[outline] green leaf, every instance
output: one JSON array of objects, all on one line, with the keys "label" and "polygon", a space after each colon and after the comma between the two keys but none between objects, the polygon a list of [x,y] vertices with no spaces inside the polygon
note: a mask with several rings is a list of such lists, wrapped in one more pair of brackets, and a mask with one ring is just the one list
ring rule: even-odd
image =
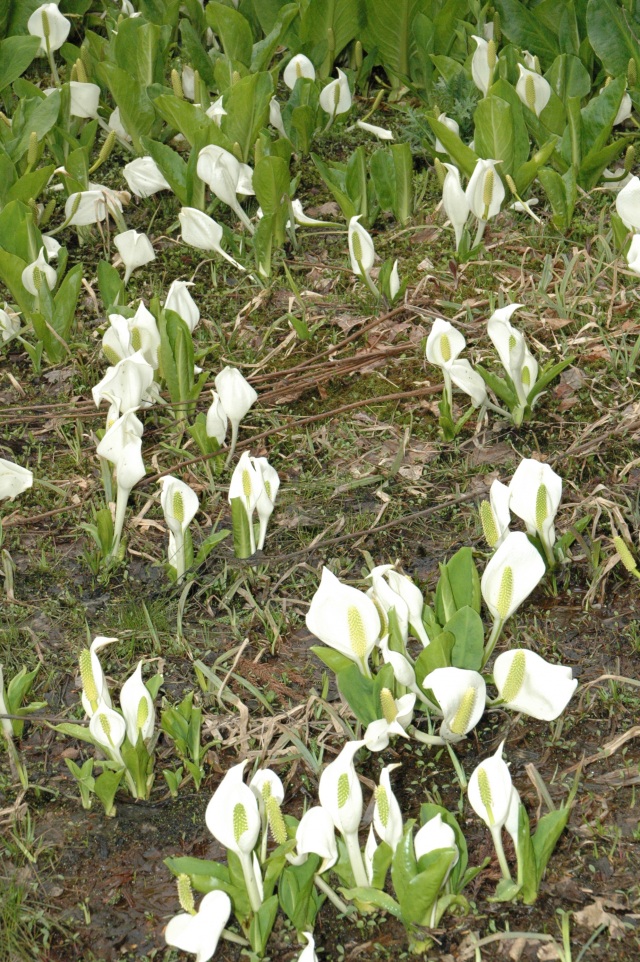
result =
[{"label": "green leaf", "polygon": [[575,361],[575,356],[571,355],[570,357],[554,364],[545,367],[532,389],[527,399],[528,406],[532,406],[534,400],[560,373]]},{"label": "green leaf", "polygon": [[153,159],[170,186],[173,192],[183,206],[190,206],[187,188],[187,164],[177,152],[167,145],[143,136],[141,140],[143,151]]},{"label": "green leaf", "polygon": [[320,856],[310,855],[301,866],[288,865],[282,873],[278,886],[278,897],[281,908],[298,932],[313,929],[318,903],[314,897],[315,891],[314,879],[321,862]]},{"label": "green leaf", "polygon": [[480,582],[476,566],[473,557],[473,550],[469,547],[463,547],[456,552],[450,560],[446,563],[446,567],[453,596],[456,610],[468,605],[479,613],[481,609],[481,597]]},{"label": "green leaf", "polygon": [[108,313],[110,308],[125,304],[125,291],[124,284],[117,270],[108,261],[99,261],[97,270],[99,290],[105,313]]},{"label": "green leaf", "polygon": [[264,32],[268,34],[261,40],[254,44],[251,59],[251,74],[267,70],[274,54],[291,24],[299,13],[298,5],[294,3],[288,3],[280,8],[278,15],[270,30]]},{"label": "green leaf", "polygon": [[548,167],[544,167],[539,170],[538,178],[550,201],[553,211],[553,223],[560,230],[564,231],[570,226],[577,197],[577,191],[574,169],[570,168],[563,176]]},{"label": "green leaf", "polygon": [[615,77],[625,76],[629,60],[633,59],[640,75],[640,26],[637,20],[631,16],[625,5],[615,0],[589,0],[586,19],[588,38],[592,47],[607,73]]},{"label": "green leaf", "polygon": [[452,666],[451,655],[456,638],[448,632],[443,632],[430,641],[429,645],[421,652],[416,660],[414,668],[418,684],[422,686],[425,677],[432,671],[438,668]]},{"label": "green leaf", "polygon": [[246,18],[234,8],[218,2],[210,2],[206,5],[205,14],[207,23],[220,39],[225,56],[232,62],[240,63],[247,67],[250,66],[253,48],[253,36],[250,24]]},{"label": "green leaf", "polygon": [[284,230],[284,220],[288,218],[289,207],[288,203],[290,186],[289,167],[285,160],[276,156],[265,156],[255,166],[252,182],[256,197],[265,215],[279,215],[282,222],[282,230]]},{"label": "green leaf", "polygon": [[83,271],[83,264],[77,264],[64,277],[54,297],[54,327],[56,331],[63,339],[67,340],[73,324],[78,299],[82,283]]},{"label": "green leaf", "polygon": [[555,149],[558,141],[555,136],[541,146],[539,150],[534,153],[531,159],[522,164],[516,173],[514,178],[518,192],[522,195],[528,188],[534,180],[537,175],[540,168],[549,160]]},{"label": "green leaf", "polygon": [[125,772],[124,768],[115,772],[111,771],[103,771],[101,775],[94,780],[93,790],[104,806],[106,816],[115,816],[114,798]]},{"label": "green leaf", "polygon": [[570,812],[570,804],[546,814],[538,822],[535,833],[532,839],[532,843],[535,856],[537,876],[537,889],[543,877],[546,867],[559,839],[567,824]]},{"label": "green leaf", "polygon": [[340,207],[345,218],[348,221],[359,212],[354,201],[349,195],[346,190],[346,174],[337,167],[330,167],[316,154],[312,153],[311,156],[315,165],[329,190]]},{"label": "green leaf", "polygon": [[336,678],[341,695],[347,702],[355,715],[362,724],[367,725],[383,716],[380,699],[380,693],[383,687],[391,688],[393,684],[393,670],[391,665],[384,665],[378,672],[374,678],[368,678],[362,675],[357,665],[352,662],[349,666],[338,672]]},{"label": "green leaf", "polygon": [[538,881],[535,854],[530,834],[530,825],[528,816],[525,806],[521,803],[519,809],[518,838],[517,852],[518,864],[518,881],[522,886],[522,893],[525,904],[531,904],[535,901],[538,891]]},{"label": "green leaf", "polygon": [[128,71],[121,68],[112,63],[103,62],[97,65],[96,69],[100,80],[110,91],[120,111],[122,123],[132,138],[133,145],[137,153],[143,154],[141,137],[150,134],[156,118],[156,113],[153,105],[145,89]]},{"label": "green leaf", "polygon": [[344,655],[340,652],[327,647],[313,646],[310,649],[326,666],[336,674],[348,668],[355,663],[353,660]]},{"label": "green leaf", "polygon": [[214,121],[208,117],[202,108],[185,100],[180,100],[172,94],[162,93],[155,97],[153,105],[163,119],[182,134],[192,147],[200,140],[204,140],[208,143],[212,143],[231,151],[233,145],[223,133]]},{"label": "green leaf", "polygon": [[514,391],[511,390],[504,379],[487,370],[482,365],[475,363],[475,370],[480,374],[487,385],[499,399],[505,402],[511,411],[518,403],[518,399]]},{"label": "green leaf", "polygon": [[40,45],[40,38],[32,36],[12,36],[0,41],[0,91],[12,83],[25,72],[36,55]]},{"label": "green leaf", "polygon": [[484,646],[484,627],[479,614],[469,606],[462,606],[445,625],[445,631],[449,632],[454,635],[455,641],[451,656],[451,662],[454,667],[479,671],[482,666]]},{"label": "green leaf", "polygon": [[93,745],[95,743],[88,726],[84,726],[77,724],[64,722],[52,727],[56,731],[60,733],[89,743]]},{"label": "green leaf", "polygon": [[489,95],[479,101],[474,116],[474,149],[482,158],[491,158],[502,161],[501,170],[506,174],[513,175],[515,156],[515,139],[513,118],[511,105],[497,96]]},{"label": "green leaf", "polygon": [[270,72],[260,72],[243,78],[232,85],[225,98],[225,108],[228,114],[222,118],[222,130],[232,145],[239,144],[241,157],[244,162],[249,162],[251,158],[251,151],[262,127],[266,125],[268,117],[270,100],[273,95],[273,82]]},{"label": "green leaf", "polygon": [[589,96],[591,89],[591,79],[589,73],[579,57],[566,54],[560,54],[545,74],[545,78],[557,96],[563,101],[570,97],[578,97],[583,98]]},{"label": "green leaf", "polygon": [[317,48],[320,52],[320,57],[314,57],[314,62],[319,63],[323,59],[318,71],[318,77],[325,78],[331,73],[335,59],[352,40],[358,38],[363,24],[363,10],[359,0],[314,0],[303,9],[300,25],[300,39],[304,44],[314,44],[314,54]]},{"label": "green leaf", "polygon": [[198,567],[203,563],[214,548],[231,534],[230,529],[222,529],[220,530],[211,532],[200,545],[198,552],[194,561],[194,567]]},{"label": "green leaf", "polygon": [[61,103],[61,91],[57,89],[50,95],[42,99],[35,98],[27,102],[25,107],[24,122],[21,126],[20,132],[13,140],[6,143],[6,151],[12,159],[17,162],[28,150],[31,134],[35,131],[38,140],[42,140],[47,133],[53,128],[57,121]]},{"label": "green leaf", "polygon": [[396,848],[393,856],[391,870],[393,887],[397,898],[401,906],[404,918],[407,910],[406,903],[410,884],[419,872],[414,848],[413,829],[416,820],[411,819],[406,822],[403,836]]},{"label": "green leaf", "polygon": [[479,155],[466,146],[459,136],[434,117],[427,116],[427,120],[435,135],[440,141],[452,160],[467,177],[471,176],[475,168]]},{"label": "green leaf", "polygon": [[392,915],[398,919],[402,919],[402,912],[398,903],[389,895],[382,891],[368,887],[356,887],[344,891],[345,898],[365,904],[370,904],[376,906]]},{"label": "green leaf", "polygon": [[252,553],[250,535],[250,523],[244,503],[242,498],[236,497],[231,499],[231,508],[234,551],[236,557],[240,559],[244,559],[251,557]]},{"label": "green leaf", "polygon": [[145,22],[144,18],[125,17],[119,21],[117,33],[113,41],[116,65],[128,74],[129,78],[144,89],[154,83],[161,83],[164,78],[164,67],[167,50],[173,30],[167,25],[161,27],[154,23]]},{"label": "green leaf", "polygon": [[366,15],[366,26],[360,33],[360,38],[367,49],[377,48],[378,62],[384,65],[385,71],[397,82],[410,80],[412,75],[412,62],[420,62],[420,52],[418,48],[416,35],[413,29],[414,18],[420,13],[429,12],[430,5],[423,0],[398,0],[394,3],[382,3],[378,0],[364,0],[364,7]]},{"label": "green leaf", "polygon": [[539,57],[542,66],[545,70],[560,52],[556,36],[540,20],[535,13],[535,9],[531,10],[518,0],[496,0],[495,6],[500,15],[502,31],[511,42]]},{"label": "green leaf", "polygon": [[410,881],[405,898],[401,902],[404,920],[420,925],[429,926],[431,910],[439,895],[456,854],[454,849],[440,849],[429,852],[420,858],[418,868],[418,874]]},{"label": "green leaf", "polygon": [[277,895],[273,895],[263,901],[259,909],[252,917],[249,929],[249,937],[253,950],[260,956],[264,955],[269,937],[276,917],[278,906],[278,899]]}]

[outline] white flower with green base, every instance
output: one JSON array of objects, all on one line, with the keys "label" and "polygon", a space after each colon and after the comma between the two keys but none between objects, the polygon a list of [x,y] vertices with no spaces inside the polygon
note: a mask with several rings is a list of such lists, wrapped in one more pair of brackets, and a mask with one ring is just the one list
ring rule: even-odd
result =
[{"label": "white flower with green base", "polygon": [[323,771],[320,777],[318,791],[320,803],[330,816],[336,829],[342,834],[357,887],[367,887],[368,881],[359,841],[358,833],[363,811],[362,789],[353,764],[354,756],[363,745],[364,741],[354,741],[346,744],[334,762],[330,763]]},{"label": "white flower with green base", "polygon": [[161,504],[166,522],[172,537],[168,562],[176,569],[176,578],[179,583],[183,579],[186,567],[185,537],[189,526],[199,508],[198,498],[192,488],[184,482],[170,475],[166,475],[159,480],[162,487],[161,498]]},{"label": "white flower with green base", "polygon": [[483,668],[489,660],[504,624],[540,582],[546,571],[545,563],[538,551],[523,532],[510,532],[490,560],[481,578],[481,592],[486,605],[493,618],[493,627],[485,648],[483,659]]},{"label": "white flower with green base", "polygon": [[260,834],[261,822],[257,799],[252,791],[243,781],[243,775],[247,760],[230,768],[215,792],[206,809],[205,820],[210,833],[226,848],[236,854],[240,861],[250,904],[253,912],[258,912],[262,903],[262,897],[252,855]]},{"label": "white flower with green base", "polygon": [[363,593],[354,588],[343,584],[328,568],[324,567],[320,585],[312,599],[306,618],[307,628],[326,645],[342,653],[356,664],[363,675],[370,677],[370,671],[368,663],[369,655],[379,640],[381,625],[380,618],[375,603]]}]

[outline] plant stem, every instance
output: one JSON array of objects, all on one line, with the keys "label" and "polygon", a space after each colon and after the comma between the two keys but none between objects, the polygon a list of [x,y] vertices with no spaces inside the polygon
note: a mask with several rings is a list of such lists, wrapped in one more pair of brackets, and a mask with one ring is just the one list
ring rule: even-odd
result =
[{"label": "plant stem", "polygon": [[468,783],[464,770],[450,742],[446,741],[446,746],[450,757],[458,778],[462,791],[466,791]]},{"label": "plant stem", "polygon": [[369,883],[363,861],[362,854],[357,833],[353,832],[348,833],[344,832],[343,836],[346,846],[349,859],[357,887],[369,887]]},{"label": "plant stem", "polygon": [[262,904],[262,900],[259,890],[252,863],[251,854],[239,851],[238,854],[240,860],[244,878],[251,907],[253,912],[258,912]]},{"label": "plant stem", "polygon": [[316,874],[314,878],[315,884],[320,891],[323,892],[341,914],[347,915],[350,914],[354,911],[354,907],[346,905],[339,897],[336,893],[320,875]]},{"label": "plant stem", "polygon": [[238,438],[239,422],[233,421],[231,423],[232,432],[230,448],[225,463],[225,468],[228,468],[235,452]]},{"label": "plant stem", "polygon": [[420,731],[413,726],[409,731],[410,735],[421,743],[433,746],[442,746],[446,744],[444,739],[439,736],[427,734]]},{"label": "plant stem", "polygon": [[504,624],[503,620],[498,618],[493,624],[491,632],[485,648],[485,650],[481,667],[484,668],[489,660],[492,654],[501,632]]},{"label": "plant stem", "polygon": [[478,219],[478,226],[475,238],[474,237],[473,248],[477,247],[481,242],[483,237],[487,221],[486,220]]},{"label": "plant stem", "polygon": [[492,827],[490,828],[494,845],[501,870],[503,878],[512,882],[512,878],[503,847],[501,833],[501,828]]},{"label": "plant stem", "polygon": [[130,491],[123,488],[118,484],[117,486],[116,507],[116,514],[114,528],[114,536],[110,556],[111,557],[115,555],[119,547],[123,529],[126,510]]}]

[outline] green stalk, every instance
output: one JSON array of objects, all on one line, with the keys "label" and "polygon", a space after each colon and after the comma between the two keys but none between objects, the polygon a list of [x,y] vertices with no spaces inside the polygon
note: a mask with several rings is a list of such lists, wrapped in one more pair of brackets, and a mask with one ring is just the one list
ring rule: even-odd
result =
[{"label": "green stalk", "polygon": [[316,874],[314,878],[314,882],[318,889],[323,892],[341,914],[346,915],[350,914],[354,912],[354,907],[346,905],[339,897],[336,893],[320,875]]},{"label": "green stalk", "polygon": [[370,887],[365,869],[357,832],[343,832],[343,836],[346,846],[349,859],[357,887]]},{"label": "green stalk", "polygon": [[491,834],[501,870],[503,878],[508,881],[512,881],[512,877],[510,871],[503,848],[501,833],[501,828],[490,827]]},{"label": "green stalk", "polygon": [[240,860],[248,895],[252,910],[254,913],[258,912],[262,904],[262,899],[260,895],[259,890],[252,863],[251,854],[239,850],[237,854]]},{"label": "green stalk", "polygon": [[484,668],[488,662],[492,654],[501,632],[505,621],[498,618],[493,624],[490,636],[485,647],[485,650],[481,667]]}]

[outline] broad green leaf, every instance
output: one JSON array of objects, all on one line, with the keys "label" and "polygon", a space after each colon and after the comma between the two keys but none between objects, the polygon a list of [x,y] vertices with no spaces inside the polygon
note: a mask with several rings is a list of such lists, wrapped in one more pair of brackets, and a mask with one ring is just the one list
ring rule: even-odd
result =
[{"label": "broad green leaf", "polygon": [[456,611],[467,605],[480,614],[481,606],[481,597],[480,582],[471,547],[463,547],[456,552],[446,564],[449,580],[454,598]]},{"label": "broad green leaf", "polygon": [[40,45],[39,37],[27,36],[12,36],[0,41],[0,91],[15,81],[29,66],[36,55]]},{"label": "broad green leaf", "polygon": [[420,12],[429,15],[432,5],[426,0],[398,0],[394,4],[381,2],[377,0],[363,0],[366,14],[366,26],[360,33],[360,38],[367,49],[377,48],[378,61],[392,77],[405,81],[411,79],[411,65],[413,60],[420,59],[416,36],[413,30],[413,20]]},{"label": "broad green leaf", "polygon": [[513,43],[539,57],[543,70],[549,66],[560,51],[556,35],[536,16],[535,9],[529,9],[519,0],[496,0],[495,6],[500,15],[502,30],[506,37]]},{"label": "broad green leaf", "polygon": [[145,22],[143,18],[126,17],[119,22],[117,34],[114,41],[115,63],[144,89],[154,83],[161,83],[164,78],[164,68],[166,53],[172,32],[171,27],[167,26],[161,27],[153,23]]},{"label": "broad green leaf", "polygon": [[200,142],[204,139],[209,143],[215,144],[231,151],[233,145],[223,133],[214,121],[208,117],[202,108],[185,100],[181,100],[172,95],[163,93],[156,97],[153,102],[154,107],[165,121],[180,132],[193,148],[196,141]]},{"label": "broad green leaf", "polygon": [[287,3],[280,10],[276,21],[263,39],[254,44],[251,59],[251,73],[267,70],[275,52],[282,42],[289,27],[300,12],[296,3]]},{"label": "broad green leaf", "polygon": [[98,264],[97,273],[99,290],[105,313],[111,308],[125,303],[125,291],[123,282],[117,270],[107,261],[101,260]]},{"label": "broad green leaf", "polygon": [[531,406],[536,397],[564,370],[575,361],[575,356],[572,355],[555,364],[551,364],[546,366],[541,373],[527,398],[528,405]]},{"label": "broad green leaf", "polygon": [[546,142],[540,149],[533,154],[530,160],[520,166],[515,175],[515,181],[518,192],[522,195],[533,182],[539,170],[549,159],[555,150],[557,143],[557,138],[554,137]]},{"label": "broad green leaf", "polygon": [[414,848],[413,827],[416,820],[410,819],[405,824],[404,833],[402,838],[396,847],[392,862],[391,871],[393,887],[397,898],[402,908],[403,916],[406,916],[407,908],[406,902],[410,884],[419,872]]},{"label": "broad green leaf", "polygon": [[418,873],[410,882],[404,899],[400,900],[404,920],[428,927],[430,923],[431,910],[443,886],[455,855],[455,849],[438,849],[430,852],[421,857],[418,866]]},{"label": "broad green leaf", "polygon": [[225,98],[225,108],[228,114],[222,118],[222,130],[232,145],[238,143],[243,162],[251,161],[251,151],[262,127],[266,125],[268,117],[270,100],[273,95],[273,80],[270,73],[262,72],[243,77],[230,88]]},{"label": "broad green leaf", "polygon": [[150,134],[156,118],[156,113],[153,105],[145,89],[130,73],[114,64],[105,62],[98,65],[96,69],[103,84],[108,87],[119,109],[122,122],[127,131],[131,135],[134,147],[138,153],[143,154],[141,137]]},{"label": "broad green leaf", "polygon": [[13,140],[5,144],[7,152],[12,159],[17,162],[28,150],[31,135],[34,131],[40,141],[55,125],[60,111],[61,95],[59,90],[55,90],[51,95],[43,99],[32,99],[25,108],[25,115],[20,134]]},{"label": "broad green leaf", "polygon": [[390,665],[384,665],[373,678],[366,678],[360,671],[357,665],[351,663],[348,667],[338,672],[336,678],[341,695],[346,700],[359,721],[366,725],[382,717],[382,710],[380,700],[380,692],[383,687],[391,688],[393,684],[393,671]]},{"label": "broad green leaf", "polygon": [[438,668],[451,666],[451,654],[455,640],[454,636],[448,632],[440,632],[419,655],[415,663],[414,668],[418,684],[422,686],[425,678],[430,672]]},{"label": "broad green leaf", "polygon": [[268,156],[261,159],[255,166],[252,182],[258,202],[265,214],[277,213],[288,199],[290,182],[288,165],[283,159],[275,156]]},{"label": "broad green leaf", "polygon": [[302,12],[300,26],[300,39],[304,44],[314,44],[314,50],[319,48],[324,59],[318,70],[318,77],[325,78],[331,73],[335,59],[352,40],[359,37],[363,23],[363,12],[360,0],[313,0]]},{"label": "broad green leaf", "polygon": [[498,398],[506,403],[510,410],[514,408],[518,403],[518,399],[514,391],[511,390],[504,379],[494,374],[486,369],[480,364],[476,364],[475,369],[482,377],[485,382]]},{"label": "broad green leaf", "polygon": [[601,61],[606,72],[611,76],[618,77],[625,75],[629,60],[633,59],[640,75],[640,25],[624,5],[616,0],[589,0],[587,8],[587,30],[590,43],[597,56]]},{"label": "broad green leaf", "polygon": [[553,211],[553,223],[559,230],[564,231],[570,226],[577,197],[577,193],[575,173],[572,167],[563,176],[548,167],[542,167],[538,174],[538,178],[550,201]]},{"label": "broad green leaf", "polygon": [[543,816],[539,821],[532,839],[532,843],[535,856],[538,888],[544,874],[549,860],[563,831],[567,824],[571,807],[567,805]]},{"label": "broad green leaf", "polygon": [[54,171],[53,165],[39,168],[27,174],[23,174],[10,188],[7,195],[7,200],[18,200],[26,203],[31,199],[36,200],[49,181]]},{"label": "broad green leaf", "polygon": [[253,914],[249,929],[249,937],[253,948],[257,953],[259,957],[263,956],[276,917],[278,906],[278,899],[275,894],[262,902],[258,911]]},{"label": "broad green leaf", "polygon": [[94,780],[93,790],[102,803],[107,816],[111,816],[115,814],[114,801],[115,795],[125,772],[124,768],[117,771],[105,771]]},{"label": "broad green leaf", "polygon": [[215,88],[215,81],[213,63],[201,41],[198,34],[190,20],[184,19],[180,21],[179,27],[181,38],[181,51],[186,60],[199,74],[202,80],[211,88]]},{"label": "broad green leaf", "polygon": [[435,135],[441,142],[446,151],[462,173],[470,178],[475,168],[479,155],[464,144],[460,137],[435,118],[428,115],[427,119]]},{"label": "broad green leaf", "polygon": [[217,2],[209,2],[204,10],[207,23],[218,36],[226,57],[233,62],[238,62],[247,67],[250,66],[253,47],[253,36],[250,24],[246,18],[233,7]]},{"label": "broad green leaf", "polygon": [[237,558],[242,559],[246,559],[252,555],[250,536],[250,521],[244,504],[241,497],[231,498],[232,527],[233,535],[234,552]]},{"label": "broad green leaf", "polygon": [[511,108],[511,117],[513,125],[514,151],[514,158],[513,162],[514,176],[522,165],[528,160],[530,152],[529,136],[525,122],[523,105],[514,88],[500,77],[492,86],[489,93],[508,103]]},{"label": "broad green leaf", "polygon": [[512,109],[510,104],[495,95],[489,95],[479,101],[474,114],[474,148],[481,158],[502,160],[500,170],[505,174],[513,175],[515,158],[515,135]]},{"label": "broad green leaf", "polygon": [[54,328],[66,342],[73,323],[79,294],[81,288],[83,272],[82,264],[76,264],[64,277],[54,297]]},{"label": "broad green leaf", "polygon": [[463,605],[445,625],[445,631],[449,632],[455,637],[455,642],[451,656],[451,660],[454,667],[479,671],[482,665],[484,645],[484,627],[479,614],[473,608]]},{"label": "broad green leaf", "polygon": [[582,62],[578,57],[566,54],[561,54],[554,61],[545,76],[555,94],[564,102],[568,97],[585,97],[589,95],[591,88],[591,77]]},{"label": "broad green leaf", "polygon": [[535,854],[530,834],[530,825],[528,816],[525,806],[520,802],[519,813],[517,857],[518,863],[518,880],[522,886],[522,893],[525,904],[531,904],[535,901],[538,891],[538,880]]},{"label": "broad green leaf", "polygon": [[376,906],[392,915],[398,919],[402,919],[402,912],[400,907],[396,901],[389,895],[374,888],[357,887],[351,889],[345,890],[344,894],[349,900],[353,900],[365,904],[371,904]]},{"label": "broad green leaf", "polygon": [[354,662],[340,652],[328,647],[312,646],[310,650],[332,671],[336,674],[350,667]]}]

